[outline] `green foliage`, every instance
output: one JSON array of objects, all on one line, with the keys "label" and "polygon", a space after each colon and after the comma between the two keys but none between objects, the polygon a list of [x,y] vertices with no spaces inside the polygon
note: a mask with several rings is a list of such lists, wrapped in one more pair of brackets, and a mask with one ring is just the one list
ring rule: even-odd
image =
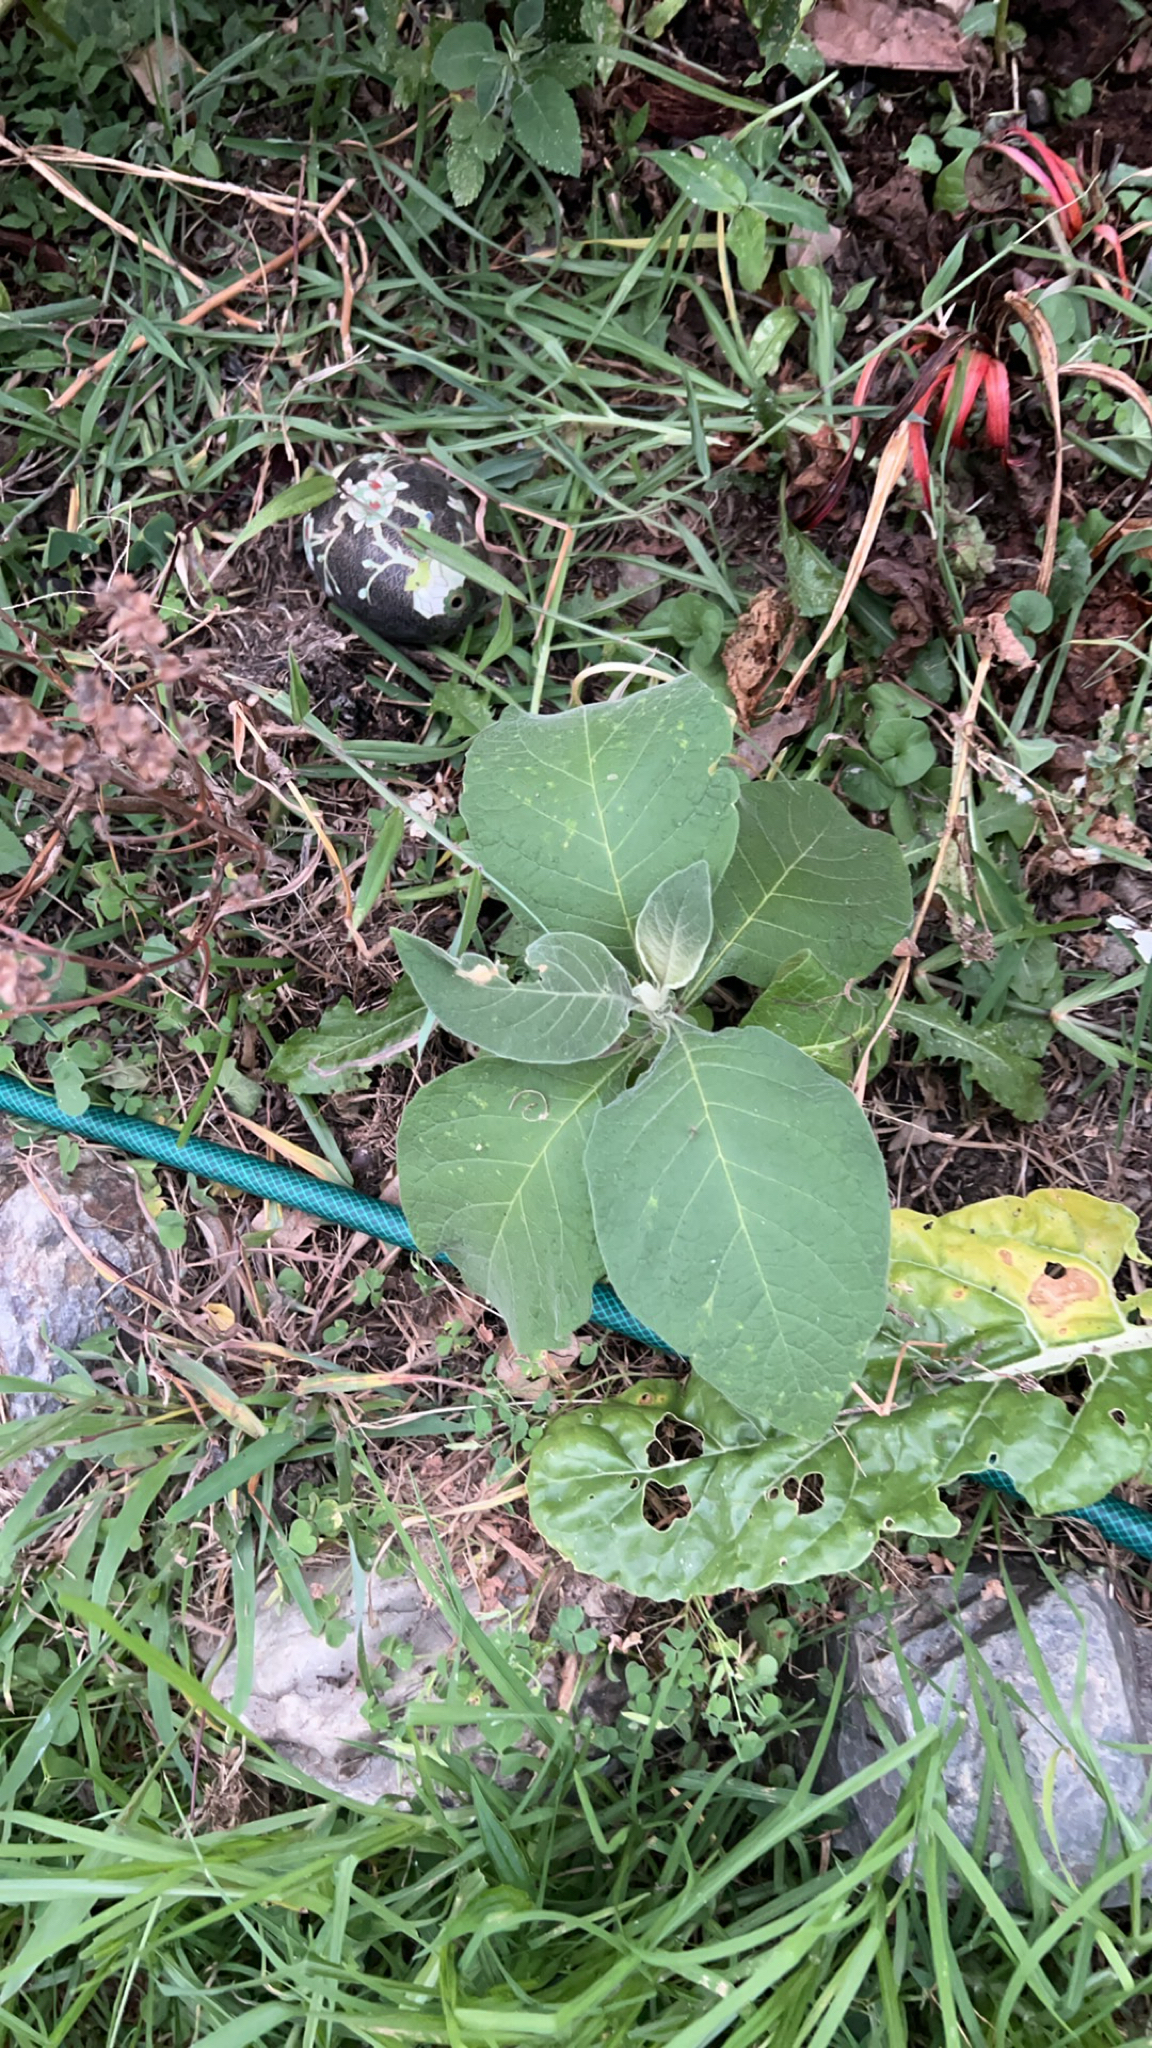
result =
[{"label": "green foliage", "polygon": [[544,720],[511,711],[476,737],[470,750],[461,802],[471,856],[499,880],[501,893],[549,931],[579,931],[635,961],[635,923],[655,887],[702,859],[715,881],[724,873],[736,842],[736,773],[720,762],[732,743],[732,715],[701,685],[694,681],[641,693],[614,704],[570,711]]},{"label": "green foliage", "polygon": [[[786,959],[745,1017],[743,1024],[763,1026],[806,1052],[830,1073],[846,1083],[851,1080],[859,1055],[877,1027],[883,1000],[876,992],[844,985],[842,979],[823,966],[806,950]],[[869,1065],[873,1074],[883,1065],[886,1047],[882,1036]]]},{"label": "green foliage", "polygon": [[733,973],[762,988],[797,951],[808,950],[820,964],[838,972],[841,982],[866,975],[888,956],[911,922],[911,897],[905,864],[896,840],[858,824],[828,789],[816,784],[776,781],[751,785],[740,798],[738,836],[734,856],[715,894],[715,926],[708,966],[709,978]]},{"label": "green foliage", "polygon": [[502,24],[500,44],[485,21],[466,21],[448,28],[436,44],[430,61],[434,80],[457,97],[450,119],[446,169],[453,198],[458,206],[471,206],[481,194],[488,170],[502,152],[508,127],[520,148],[542,170],[572,178],[580,173],[582,157],[581,128],[571,89],[591,80],[596,46],[552,40],[541,34],[545,15],[543,0],[520,0],[511,22]]},{"label": "green foliage", "polygon": [[882,1159],[853,1096],[802,1052],[762,1029],[703,1033],[685,1025],[675,1032],[643,1077],[598,1115],[588,1147],[587,1166],[598,1237],[610,1276],[623,1300],[747,1415],[813,1432],[835,1412],[883,1313],[888,1226],[887,1190]]},{"label": "green foliage", "polygon": [[[550,1423],[530,1465],[530,1498],[534,1519],[549,1542],[582,1569],[595,1570],[647,1598],[666,1599],[800,1581],[859,1568],[883,1535],[905,1532],[940,1541],[960,1526],[940,1491],[987,1467],[1008,1473],[1037,1513],[1084,1505],[1152,1465],[1152,1333],[1115,1294],[1113,1282],[1123,1260],[1135,1254],[1136,1219],[1129,1210],[1069,1190],[984,1202],[939,1219],[899,1210],[894,1214],[888,1315],[861,1376],[864,1397],[815,1439],[790,1426],[769,1432],[694,1372],[687,1381],[649,1380],[596,1407],[567,1411]],[[1063,1378],[1075,1367],[1087,1371],[1090,1390],[1073,1411],[1063,1399]],[[654,1450],[670,1420],[695,1448],[661,1460]],[[656,1480],[663,1499],[681,1490],[687,1506],[659,1527],[651,1489]],[[898,1363],[896,1391],[886,1399]]]},{"label": "green foliage", "polygon": [[[575,2048],[687,2048],[713,2038],[740,2048],[910,2044],[935,2048],[984,2039],[994,2012],[1002,2048],[1036,2048],[1074,2027],[1087,2048],[1110,2048],[1139,2036],[1150,1934],[1136,1913],[1119,1924],[1100,1902],[1121,1875],[1140,1872],[1142,1843],[1080,1891],[1049,1865],[1028,1788],[1006,1783],[1016,1863],[1033,1873],[1027,1921],[1005,1910],[996,1873],[965,1852],[946,1824],[942,1783],[950,1730],[932,1723],[839,1786],[821,1788],[819,1770],[839,1705],[830,1668],[818,1670],[805,1715],[783,1703],[776,1670],[791,1636],[786,1617],[750,1616],[747,1636],[725,1636],[716,1618],[694,1608],[676,1617],[647,1655],[620,1660],[619,1706],[601,1727],[585,1702],[584,1680],[600,1661],[597,1632],[574,1605],[555,1616],[551,1648],[578,1661],[574,1702],[550,1705],[541,1673],[542,1651],[516,1613],[479,1628],[446,1571],[424,1583],[455,1644],[401,1714],[388,1709],[387,1740],[413,1761],[404,1804],[365,1809],[319,1788],[211,1701],[191,1662],[181,1600],[204,1515],[178,1522],[197,1442],[174,1442],[171,1402],[133,1430],[132,1458],[71,1537],[68,1567],[25,1577],[20,1604],[5,1618],[1,1998],[13,2042],[95,2048],[135,2036],[173,2048],[392,2039],[456,2048],[548,2039]],[[318,1542],[347,1540],[347,1513],[306,1481],[280,1564],[307,1592],[300,1564]],[[843,1822],[883,1769],[901,1788],[894,1817],[869,1851],[848,1853]],[[347,1627],[326,1594],[311,1607],[316,1634],[338,1646]],[[1020,1705],[989,1677],[982,1688],[993,1726],[1011,1725]],[[399,1640],[366,1677],[386,1685],[409,1661]],[[1089,1775],[1101,1766],[1075,1726],[1066,1744]],[[249,1815],[235,1804],[237,1742],[243,1738]],[[941,2023],[941,1984],[958,2005],[963,2031]],[[919,1882],[895,1874],[912,1846],[922,1863]],[[1011,1761],[993,1753],[989,1778],[1004,1788]],[[475,1730],[476,1749],[451,1739],[464,1726]]]},{"label": "green foliage", "polygon": [[546,1067],[484,1057],[449,1070],[412,1099],[401,1122],[397,1157],[405,1211],[419,1246],[448,1255],[474,1288],[503,1312],[517,1350],[529,1353],[563,1344],[589,1315],[592,1287],[602,1267],[583,1158],[600,1107],[625,1082],[625,1062],[621,1059]]},{"label": "green foliage", "polygon": [[995,1099],[1022,1121],[1036,1121],[1044,1115],[1046,1102],[1039,1061],[1051,1038],[1051,1027],[1043,1017],[1016,1014],[996,1023],[982,1021],[978,1027],[967,1023],[952,1005],[940,998],[920,1003],[907,1002],[900,1006],[897,1020],[901,1029],[910,1033],[916,1040],[921,1056],[956,1062]]},{"label": "green foliage", "polygon": [[855,1099],[800,1048],[764,1028],[705,1032],[685,1014],[722,974],[761,984],[804,943],[837,984],[876,965],[908,927],[912,902],[899,848],[854,823],[827,790],[778,782],[743,794],[727,762],[731,717],[703,682],[688,676],[637,695],[540,719],[511,710],[474,740],[460,803],[469,834],[465,850],[499,897],[546,927],[525,949],[520,980],[479,952],[456,957],[402,932],[394,936],[405,970],[446,1029],[493,1055],[438,1076],[409,1103],[400,1128],[401,1193],[419,1245],[451,1257],[507,1319],[519,1349],[557,1346],[587,1317],[600,1273],[742,1411],[816,1430],[836,1411],[883,1313],[889,1218],[881,1158]]},{"label": "green foliage", "polygon": [[401,976],[382,1008],[360,1014],[347,997],[324,1014],[316,1027],[295,1032],[276,1049],[268,1069],[268,1078],[303,1095],[320,1095],[347,1090],[360,1084],[365,1074],[378,1065],[394,1060],[415,1045],[428,1010],[409,978]]},{"label": "green foliage", "polygon": [[736,258],[740,282],[745,291],[760,291],[772,257],[767,226],[782,226],[815,234],[827,231],[828,220],[821,207],[793,184],[762,175],[779,150],[780,133],[768,128],[752,127],[736,142],[718,136],[704,138],[689,151],[655,151],[652,156],[679,190],[693,202],[726,218],[726,240]]},{"label": "green foliage", "polygon": [[632,1005],[627,973],[599,941],[577,932],[545,934],[528,945],[523,958],[534,979],[513,984],[503,968],[480,955],[451,956],[413,934],[395,934],[398,955],[420,997],[446,1030],[488,1052],[512,1060],[575,1063],[603,1054],[621,1035]]}]

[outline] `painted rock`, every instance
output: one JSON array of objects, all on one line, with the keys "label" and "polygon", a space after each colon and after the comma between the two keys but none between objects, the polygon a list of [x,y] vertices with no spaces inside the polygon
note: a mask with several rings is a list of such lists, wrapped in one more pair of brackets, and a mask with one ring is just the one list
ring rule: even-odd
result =
[{"label": "painted rock", "polygon": [[412,548],[407,537],[415,531],[430,532],[484,558],[463,493],[435,467],[420,461],[382,453],[356,456],[336,471],[337,493],[304,519],[303,542],[307,562],[329,598],[396,644],[434,646],[455,637],[484,605],[484,592],[457,571]]}]

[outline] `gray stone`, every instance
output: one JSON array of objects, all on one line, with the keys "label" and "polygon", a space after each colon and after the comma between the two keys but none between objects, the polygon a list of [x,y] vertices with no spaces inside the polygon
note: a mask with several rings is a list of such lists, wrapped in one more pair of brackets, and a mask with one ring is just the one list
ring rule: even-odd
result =
[{"label": "gray stone", "polygon": [[[310,1589],[317,1600],[336,1595],[336,1617],[348,1627],[338,1647],[312,1633],[307,1620],[274,1580],[263,1590],[256,1608],[253,1683],[239,1718],[287,1761],[330,1789],[365,1803],[406,1799],[413,1787],[403,1723],[412,1702],[434,1690],[438,1662],[456,1643],[452,1629],[413,1575],[368,1574],[360,1613],[347,1565],[311,1561],[306,1568]],[[582,1690],[578,1709],[602,1720],[615,1719],[627,1689],[600,1680]],[[215,1697],[229,1707],[234,1700],[239,1666],[234,1649],[208,1683]],[[463,1603],[485,1628],[508,1620],[505,1608],[481,1612],[474,1588],[461,1587]],[[477,1751],[482,1740],[478,1728],[464,1726],[442,1733],[446,1746]],[[412,1662],[381,1683],[374,1674],[394,1663],[398,1645]],[[539,1675],[544,1692],[555,1691],[555,1673],[544,1660]],[[362,1667],[374,1675],[371,1703],[361,1677]],[[488,1769],[493,1760],[486,1754],[477,1758]],[[375,1727],[365,1716],[370,1706]]]},{"label": "gray stone", "polygon": [[1025,104],[1025,114],[1027,126],[1033,130],[1043,129],[1049,125],[1051,117],[1050,105],[1047,93],[1040,86],[1032,86],[1027,90]]},{"label": "gray stone", "polygon": [[[0,1372],[41,1382],[46,1392],[20,1391],[7,1396],[7,1414],[12,1421],[29,1420],[60,1405],[47,1389],[69,1368],[57,1352],[74,1350],[128,1308],[132,1296],[116,1276],[155,1286],[164,1265],[163,1254],[142,1206],[139,1185],[129,1168],[97,1153],[88,1153],[66,1179],[51,1152],[18,1156],[8,1139],[0,1139]],[[19,1495],[54,1454],[37,1448],[0,1472],[0,1493],[9,1500]]]},{"label": "gray stone", "polygon": [[[1053,1694],[1038,1685],[1000,1582],[973,1577],[940,1581],[898,1604],[893,1614],[862,1617],[852,1624],[845,1701],[831,1747],[827,1782],[840,1783],[884,1755],[886,1745],[871,1716],[878,1716],[895,1744],[909,1739],[924,1722],[958,1732],[942,1768],[949,1824],[966,1847],[972,1847],[987,1763],[986,1744],[972,1700],[971,1666],[962,1640],[965,1636],[996,1681],[1012,1723],[1036,1809],[1035,1835],[1052,1870],[1082,1886],[1092,1880],[1103,1840],[1109,1857],[1119,1852],[1119,1838],[1092,1778],[1097,1769],[1106,1777],[1117,1809],[1150,1844],[1143,1888],[1152,1895],[1152,1851],[1147,1794],[1151,1759],[1124,1748],[1148,1743],[1152,1723],[1141,1633],[1100,1582],[1070,1575],[1057,1590],[1042,1576],[1013,1578]],[[902,1774],[890,1773],[850,1801],[854,1817],[844,1845],[851,1850],[875,1841],[894,1817],[901,1790]],[[1009,1816],[998,1792],[992,1798],[985,1852],[1008,1874],[1019,1869]],[[893,1646],[894,1637],[907,1663],[908,1685]],[[911,1869],[914,1851],[902,1856],[902,1875]],[[1021,1896],[1018,1883],[1008,1882],[1008,1895]],[[1051,1811],[1055,1842],[1043,1816]]]}]

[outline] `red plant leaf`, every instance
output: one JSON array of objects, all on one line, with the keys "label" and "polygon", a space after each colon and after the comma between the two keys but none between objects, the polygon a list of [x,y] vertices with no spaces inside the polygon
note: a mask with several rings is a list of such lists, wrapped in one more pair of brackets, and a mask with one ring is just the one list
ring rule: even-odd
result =
[{"label": "red plant leaf", "polygon": [[1008,372],[1005,364],[990,356],[986,361],[984,384],[987,438],[990,444],[1007,460],[1010,443],[1010,390]]},{"label": "red plant leaf", "polygon": [[908,422],[909,454],[914,477],[920,487],[927,509],[931,511],[930,471],[929,456],[924,425],[921,420],[913,419]]},{"label": "red plant leaf", "polygon": [[[1014,128],[1005,131],[987,146],[1015,162],[1039,187],[1056,210],[1068,236],[1076,236],[1085,224],[1076,171],[1073,166],[1026,128]],[[1018,141],[1023,147],[1014,146]]]},{"label": "red plant leaf", "polygon": [[[951,446],[962,447],[964,431],[984,382],[991,358],[982,350],[972,350],[956,364],[955,374],[962,378],[960,400],[949,439]],[[951,392],[950,388],[941,401],[941,418],[945,415]],[[950,381],[950,386],[955,380],[954,376]]]}]

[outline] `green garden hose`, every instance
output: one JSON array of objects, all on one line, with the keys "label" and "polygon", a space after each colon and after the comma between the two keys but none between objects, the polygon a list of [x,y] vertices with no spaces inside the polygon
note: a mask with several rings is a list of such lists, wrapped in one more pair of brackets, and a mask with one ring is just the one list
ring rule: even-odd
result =
[{"label": "green garden hose", "polygon": [[[418,1248],[401,1208],[344,1185],[326,1182],[300,1169],[260,1159],[194,1135],[182,1143],[176,1131],[151,1121],[93,1106],[78,1116],[64,1112],[54,1099],[6,1073],[0,1073],[0,1111],[77,1137],[113,1146],[125,1154],[177,1169],[266,1200],[275,1201],[414,1253]],[[1109,1541],[1152,1561],[1152,1513],[1113,1495],[1089,1507],[1063,1511],[1070,1517],[1090,1523]],[[670,1356],[679,1355],[629,1312],[612,1289],[600,1283],[593,1288],[591,1320]],[[1000,1471],[972,1474],[981,1484],[1021,1499],[1010,1479]]]}]

